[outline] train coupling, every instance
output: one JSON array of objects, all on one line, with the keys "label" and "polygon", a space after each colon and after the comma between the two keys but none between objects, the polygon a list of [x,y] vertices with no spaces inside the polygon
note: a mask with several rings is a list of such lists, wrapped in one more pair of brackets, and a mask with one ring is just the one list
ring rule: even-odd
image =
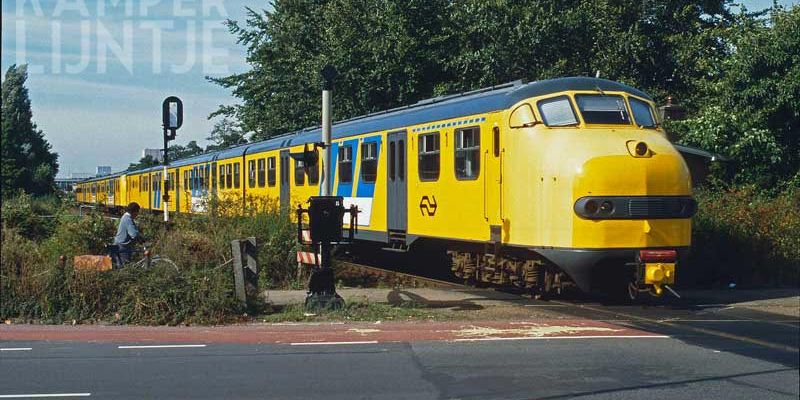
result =
[{"label": "train coupling", "polygon": [[669,286],[675,284],[675,270],[677,258],[677,252],[674,250],[640,250],[635,264],[636,268],[636,276],[635,281],[630,284],[630,293],[633,298],[638,292],[648,292],[655,297],[659,297],[663,294],[665,289],[675,296],[679,298],[681,297],[674,289]]}]

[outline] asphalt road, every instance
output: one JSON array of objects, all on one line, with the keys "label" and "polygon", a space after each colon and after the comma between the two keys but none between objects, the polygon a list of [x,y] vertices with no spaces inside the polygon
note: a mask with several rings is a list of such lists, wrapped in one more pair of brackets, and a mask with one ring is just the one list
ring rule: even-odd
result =
[{"label": "asphalt road", "polygon": [[[605,324],[641,331],[649,335],[584,335],[541,337],[491,337],[473,341],[415,340],[411,334],[407,340],[375,343],[364,331],[354,337],[365,338],[361,342],[320,344],[296,343],[226,343],[218,341],[191,340],[182,346],[175,336],[163,344],[152,340],[126,342],[119,337],[112,341],[13,341],[2,338],[4,331],[0,326],[0,397],[19,394],[87,396],[91,398],[150,398],[375,399],[550,399],[573,398],[604,399],[797,399],[800,394],[798,343],[800,328],[797,319],[756,310],[716,305],[617,306],[575,302],[552,302],[543,305],[566,320]],[[308,330],[326,330],[326,325],[308,325]]]}]

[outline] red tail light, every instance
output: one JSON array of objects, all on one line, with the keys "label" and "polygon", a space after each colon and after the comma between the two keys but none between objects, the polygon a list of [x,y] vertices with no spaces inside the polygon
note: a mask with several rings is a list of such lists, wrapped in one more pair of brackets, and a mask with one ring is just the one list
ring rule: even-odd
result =
[{"label": "red tail light", "polygon": [[677,250],[640,250],[640,260],[643,262],[674,262],[677,257]]}]

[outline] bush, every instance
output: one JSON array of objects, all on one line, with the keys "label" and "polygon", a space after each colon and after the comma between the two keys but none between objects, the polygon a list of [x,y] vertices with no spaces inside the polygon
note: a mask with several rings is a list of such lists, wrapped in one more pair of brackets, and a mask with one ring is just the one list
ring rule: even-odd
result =
[{"label": "bush", "polygon": [[61,211],[61,204],[58,198],[54,196],[45,197],[36,199],[21,191],[18,196],[4,200],[2,204],[2,225],[15,229],[18,233],[29,239],[39,240],[51,236],[57,225],[56,217]]},{"label": "bush", "polygon": [[699,213],[694,217],[692,252],[689,258],[686,272],[690,280],[700,284],[709,284],[735,282],[741,285],[785,285],[796,286],[800,281],[800,190],[790,187],[775,197],[759,194],[753,186],[726,190],[705,189],[695,193],[699,203]]},{"label": "bush", "polygon": [[[33,201],[28,197],[12,199],[13,224],[2,223],[2,261],[0,265],[0,319],[12,318],[35,319],[45,322],[78,321],[87,322],[100,320],[112,322],[149,324],[216,323],[239,320],[245,311],[258,312],[263,306],[258,299],[246,305],[240,304],[233,294],[233,278],[230,261],[232,240],[255,236],[259,247],[261,287],[293,284],[294,269],[295,229],[286,212],[272,202],[248,199],[246,216],[221,216],[214,214],[176,217],[167,229],[160,220],[160,216],[143,212],[137,220],[137,224],[148,239],[153,253],[171,259],[179,266],[179,272],[169,268],[152,268],[148,270],[133,267],[104,272],[74,270],[70,262],[75,255],[91,254],[102,255],[116,229],[113,220],[93,212],[80,218],[67,212],[56,212],[56,217],[46,221],[30,218]],[[232,199],[218,202],[216,210],[241,208],[241,200]],[[61,268],[59,256],[66,256],[66,266]],[[51,221],[53,226],[45,228],[40,225]]]}]

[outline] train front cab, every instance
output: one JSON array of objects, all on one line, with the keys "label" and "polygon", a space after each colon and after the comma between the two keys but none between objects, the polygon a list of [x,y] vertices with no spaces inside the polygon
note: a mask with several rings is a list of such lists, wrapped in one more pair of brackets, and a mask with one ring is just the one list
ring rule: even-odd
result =
[{"label": "train front cab", "polygon": [[[503,148],[507,155],[503,175],[503,229],[509,244],[526,246],[566,272],[583,291],[615,289],[627,283],[632,295],[644,290],[660,296],[663,286],[675,282],[677,260],[689,249],[691,234],[691,217],[696,209],[688,170],[681,156],[668,141],[658,122],[653,101],[626,92],[568,91],[523,101],[510,110],[508,131]],[[521,109],[525,115],[513,115]]]}]

